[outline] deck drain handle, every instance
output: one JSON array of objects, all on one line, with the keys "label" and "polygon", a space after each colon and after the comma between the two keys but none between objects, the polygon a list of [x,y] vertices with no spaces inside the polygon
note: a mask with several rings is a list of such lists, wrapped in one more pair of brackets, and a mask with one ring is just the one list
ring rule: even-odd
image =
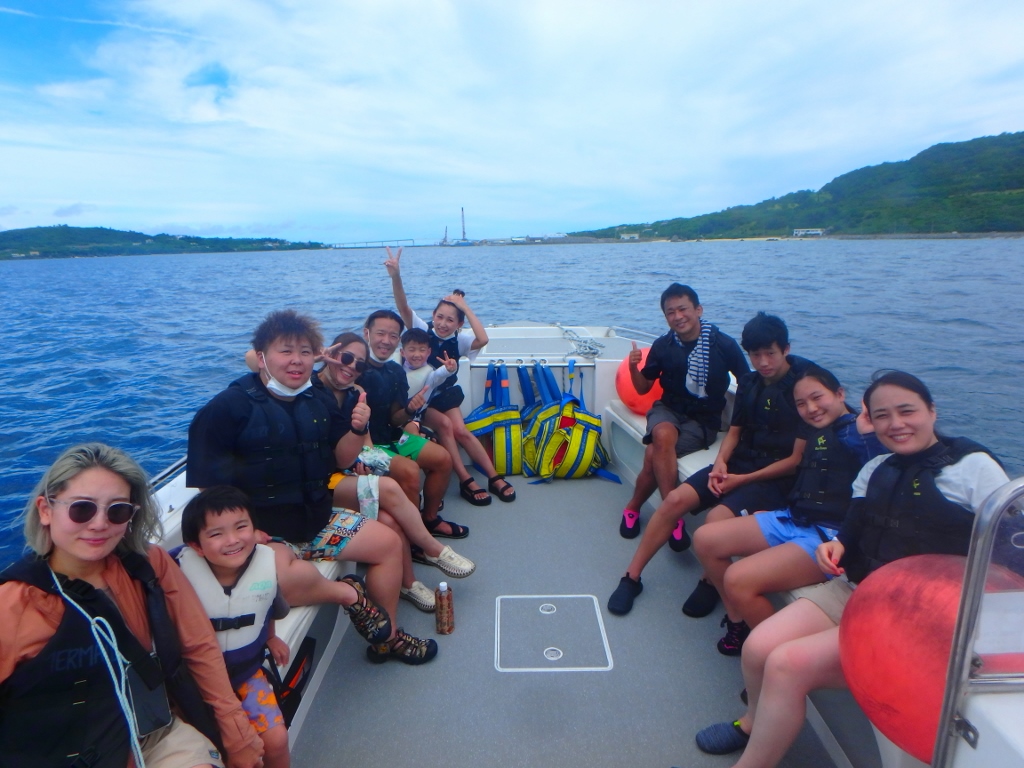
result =
[{"label": "deck drain handle", "polygon": [[554,647],[550,647],[545,649],[543,653],[546,659],[550,661],[557,661],[563,656],[563,652],[559,649]]},{"label": "deck drain handle", "polygon": [[540,605],[539,610],[542,614],[552,614],[556,612],[556,607],[552,604],[547,603]]}]

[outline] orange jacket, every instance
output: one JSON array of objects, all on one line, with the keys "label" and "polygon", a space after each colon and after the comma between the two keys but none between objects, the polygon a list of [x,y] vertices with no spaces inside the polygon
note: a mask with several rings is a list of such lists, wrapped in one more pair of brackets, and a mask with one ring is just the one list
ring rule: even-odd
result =
[{"label": "orange jacket", "polygon": [[[166,597],[169,614],[178,630],[182,654],[206,701],[214,711],[230,766],[252,766],[263,752],[262,741],[251,725],[230,685],[222,655],[209,619],[190,583],[167,553],[158,546],[150,545],[148,556]],[[65,604],[62,598],[20,582],[0,584],[0,682],[5,681],[20,662],[36,657],[55,632],[63,617]],[[129,628],[144,647],[153,647],[142,585],[130,577],[115,554],[106,558],[103,576]]]}]

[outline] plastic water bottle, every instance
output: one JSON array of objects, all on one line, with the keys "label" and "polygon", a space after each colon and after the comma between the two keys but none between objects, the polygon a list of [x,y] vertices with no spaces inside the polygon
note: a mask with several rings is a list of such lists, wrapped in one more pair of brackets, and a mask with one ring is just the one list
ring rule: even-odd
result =
[{"label": "plastic water bottle", "polygon": [[454,629],[454,611],[452,590],[448,587],[447,582],[442,581],[435,590],[435,608],[436,630],[437,634],[447,635],[452,633]]}]

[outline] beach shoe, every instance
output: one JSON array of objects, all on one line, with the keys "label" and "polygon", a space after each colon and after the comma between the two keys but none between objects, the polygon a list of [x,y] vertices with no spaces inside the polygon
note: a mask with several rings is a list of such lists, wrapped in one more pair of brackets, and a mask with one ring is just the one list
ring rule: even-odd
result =
[{"label": "beach shoe", "polygon": [[726,634],[717,643],[717,648],[720,653],[727,656],[737,656],[741,654],[742,647],[751,630],[745,621],[733,622],[728,619],[728,615],[724,616],[720,625],[727,628]]},{"label": "beach shoe", "polygon": [[436,611],[434,592],[421,582],[417,580],[413,582],[412,586],[408,588],[402,587],[400,591],[400,597],[410,602],[420,610],[428,613]]},{"label": "beach shoe", "polygon": [[680,519],[672,533],[668,542],[671,549],[676,552],[682,552],[690,548],[691,544],[691,540],[685,528],[685,523],[683,519]]},{"label": "beach shoe", "polygon": [[706,578],[702,578],[683,605],[682,610],[685,615],[695,618],[705,617],[711,613],[718,604],[719,596],[717,590]]},{"label": "beach shoe", "polygon": [[641,529],[640,522],[640,513],[627,508],[623,510],[621,521],[620,519],[619,533],[622,538],[631,539],[636,538],[639,534]]},{"label": "beach shoe", "polygon": [[366,640],[371,643],[380,643],[391,635],[391,622],[386,610],[374,604],[366,594],[364,580],[359,576],[352,573],[338,580],[349,585],[357,592],[357,600],[351,605],[343,607],[357,632]]},{"label": "beach shoe", "polygon": [[456,553],[451,547],[446,545],[437,557],[432,557],[421,551],[420,555],[422,559],[417,561],[438,568],[447,575],[453,578],[466,578],[475,571],[476,566],[471,560]]},{"label": "beach shoe", "polygon": [[744,749],[749,741],[749,735],[742,731],[738,721],[715,723],[703,729],[696,734],[695,739],[698,748],[707,754],[722,755],[727,754]]},{"label": "beach shoe", "polygon": [[371,662],[380,664],[390,659],[396,659],[410,665],[420,665],[428,662],[436,656],[438,648],[436,642],[432,639],[423,640],[407,634],[400,627],[391,639],[382,643],[368,646],[366,650],[367,657]]},{"label": "beach shoe", "polygon": [[626,615],[631,611],[634,600],[643,590],[643,586],[640,578],[634,580],[626,574],[622,577],[618,586],[609,599],[607,605],[608,611],[613,614],[618,615]]}]

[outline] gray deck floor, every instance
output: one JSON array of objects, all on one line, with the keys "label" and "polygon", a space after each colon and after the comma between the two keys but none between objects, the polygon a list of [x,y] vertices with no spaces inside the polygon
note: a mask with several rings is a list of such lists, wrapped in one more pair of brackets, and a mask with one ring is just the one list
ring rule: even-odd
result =
[{"label": "gray deck floor", "polygon": [[[721,633],[718,613],[700,621],[684,617],[679,608],[700,573],[692,553],[659,552],[644,574],[645,589],[629,617],[608,615],[605,604],[637,545],[617,536],[618,519],[631,488],[598,479],[563,481],[534,486],[514,477],[519,499],[476,509],[459,498],[454,483],[443,514],[472,528],[469,538],[451,544],[478,563],[477,573],[465,580],[448,580],[454,587],[456,630],[451,636],[435,636],[433,615],[420,612],[403,600],[398,623],[413,634],[438,640],[439,656],[428,665],[412,668],[394,661],[378,666],[366,661],[363,641],[353,632],[347,632],[292,753],[294,766],[406,766],[455,768],[489,766],[717,766],[732,766],[733,758],[704,755],[693,743],[694,732],[705,725],[738,716],[744,709],[738,697],[742,684],[738,659],[721,656],[714,646]],[[499,595],[594,595],[601,609],[614,666],[609,672],[501,672],[495,668],[495,603]],[[781,765],[787,768],[828,768],[834,764],[808,725]],[[579,644],[563,632],[557,641],[569,657],[594,658],[595,617],[575,606],[566,605],[561,617],[579,616]],[[418,578],[433,588],[444,576],[437,569],[416,565]],[[502,633],[510,643],[520,628],[509,625]],[[515,649],[503,654],[503,663],[518,663]]]}]

